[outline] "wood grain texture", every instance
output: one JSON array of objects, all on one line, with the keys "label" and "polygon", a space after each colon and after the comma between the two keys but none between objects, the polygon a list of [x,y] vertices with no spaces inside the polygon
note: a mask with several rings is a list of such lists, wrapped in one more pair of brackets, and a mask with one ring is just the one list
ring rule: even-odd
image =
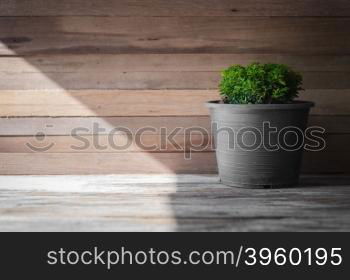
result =
[{"label": "wood grain texture", "polygon": [[344,0],[310,0],[306,1],[300,0],[291,1],[285,0],[247,0],[243,1],[235,0],[194,0],[190,1],[182,0],[174,0],[170,1],[164,0],[101,0],[97,1],[87,0],[33,0],[29,1],[17,0],[2,0],[0,3],[0,16],[42,16],[83,15],[106,16],[350,16],[350,6],[348,1]]},{"label": "wood grain texture", "polygon": [[[191,131],[186,128],[199,127],[204,129],[210,132],[210,118],[207,116],[193,116],[189,117],[179,116],[163,116],[161,117],[108,117],[104,118],[98,117],[72,117],[46,118],[28,117],[0,118],[0,136],[34,136],[40,133],[49,136],[89,135],[107,135],[114,132],[117,134],[116,128],[127,128],[131,134],[137,134],[143,128],[154,128],[149,130],[143,131],[143,135],[155,135],[164,134],[163,129],[168,133],[177,130],[179,134],[187,134]],[[324,128],[326,133],[337,134],[350,134],[350,116],[327,116],[311,115],[309,118],[308,126],[319,126]]]},{"label": "wood grain texture", "polygon": [[281,63],[287,64],[304,74],[304,87],[310,89],[335,89],[350,88],[350,56],[291,56],[259,54],[135,54],[131,55],[52,55],[28,57],[2,57],[0,67],[0,89],[62,89],[142,89],[200,89],[217,88],[220,77],[220,71],[232,64],[246,64],[255,61]]},{"label": "wood grain texture", "polygon": [[191,160],[185,159],[183,153],[109,153],[105,154],[97,153],[62,154],[58,153],[45,154],[37,153],[38,154],[28,153],[19,154],[11,153],[0,153],[0,174],[6,175],[50,174],[130,174],[128,173],[136,174],[179,173],[193,174],[202,173],[215,173],[217,168],[214,154],[211,152],[202,152],[198,153],[193,153]]},{"label": "wood grain texture", "polygon": [[[216,89],[220,81],[220,72],[180,72],[162,72],[158,71],[150,72],[97,72],[94,74],[81,72],[51,73],[44,73],[38,72],[20,73],[5,73],[1,75],[0,84],[0,90],[31,90],[66,89],[71,90],[88,89],[113,90],[111,89],[134,90],[152,89],[157,90],[176,89],[180,90],[185,89]],[[350,89],[350,72],[302,72],[304,79],[304,85],[306,89]]]},{"label": "wood grain texture", "polygon": [[232,64],[245,64],[255,61],[265,62],[284,63],[293,67],[304,76],[304,89],[350,89],[350,60],[348,56],[316,56],[312,57],[298,56],[246,55],[241,56],[229,54],[220,55],[206,54],[191,55],[187,54],[176,54],[172,55],[166,54],[154,55],[150,54],[140,55],[64,55],[21,57],[1,57],[0,72],[0,90],[61,89],[198,89],[216,89],[221,78],[220,71]]},{"label": "wood grain texture", "polygon": [[[143,134],[135,135],[120,133],[116,135],[113,134],[109,136],[105,135],[83,136],[49,136],[42,138],[40,136],[6,137],[0,137],[0,153],[34,153],[38,152],[45,153],[112,153],[139,152],[145,152],[149,153],[160,152],[178,152],[194,150],[205,152],[212,151],[211,141],[211,135],[206,134],[202,135],[198,134],[186,135],[185,134],[172,136],[168,135]],[[345,137],[348,142],[350,137]],[[336,138],[342,140],[341,136]]]},{"label": "wood grain texture", "polygon": [[[230,0],[173,0],[108,0],[94,1],[72,0],[34,0],[30,1],[2,0],[0,4],[0,174],[28,174],[155,173],[216,173],[215,155],[209,149],[196,153],[191,161],[185,160],[182,153],[170,146],[164,151],[147,152],[133,144],[122,153],[109,147],[104,152],[90,146],[83,152],[72,151],[70,134],[74,128],[81,127],[76,133],[87,137],[90,142],[97,137],[98,142],[106,145],[108,133],[118,125],[130,129],[130,134],[119,133],[115,137],[127,141],[140,127],[153,126],[156,131],[147,131],[145,135],[146,144],[159,144],[159,138],[169,133],[160,131],[161,127],[170,130],[180,127],[179,143],[182,148],[188,143],[184,136],[189,126],[199,126],[209,130],[208,110],[202,105],[205,101],[218,98],[217,86],[222,69],[232,64],[246,64],[253,61],[283,63],[288,64],[303,74],[305,91],[300,98],[316,102],[309,124],[326,127],[329,146],[322,153],[306,153],[302,172],[349,173],[349,152],[346,145],[350,131],[350,28],[350,1],[341,0],[327,1],[248,0],[244,1]],[[25,144],[29,142],[42,145],[51,141],[57,144],[47,153],[32,153]],[[200,143],[200,135],[195,135],[195,143]],[[42,139],[39,132],[49,135]],[[96,131],[96,124],[104,130]]]},{"label": "wood grain texture", "polygon": [[298,71],[307,72],[350,72],[350,55],[309,55],[305,56],[301,55],[265,54],[254,53],[244,54],[202,54],[198,53],[188,54],[173,54],[69,54],[22,56],[15,56],[1,57],[0,73],[4,74],[29,73],[42,73],[48,76],[51,74],[80,73],[85,73],[90,74],[90,78],[94,78],[94,74],[101,72],[107,74],[111,72],[218,72],[233,64],[240,64],[245,65],[252,62],[281,63],[287,64]]},{"label": "wood grain texture", "polygon": [[[0,92],[2,97],[0,100],[0,116],[6,117],[33,116],[107,116],[187,116],[208,115],[208,111],[204,103],[210,100],[221,99],[217,90],[26,90],[22,91],[10,90],[4,90]],[[312,109],[311,113],[317,115],[350,115],[350,90],[308,90],[300,93],[300,99],[314,101],[317,105]]]},{"label": "wood grain texture", "polygon": [[[212,136],[209,131],[203,134],[178,134],[174,135],[164,134],[137,134],[139,135],[121,133],[108,135],[86,135],[78,137],[76,136],[47,136],[43,137],[37,136],[0,136],[0,153],[83,153],[110,153],[143,152],[151,153],[160,152],[181,152],[188,151],[205,152],[214,151]],[[344,153],[344,157],[350,157],[350,148],[348,144],[350,141],[350,134],[325,134],[321,135],[326,144],[326,152],[336,152],[340,150]]]},{"label": "wood grain texture", "polygon": [[195,115],[208,114],[204,104],[205,101],[218,97],[217,91],[192,91],[188,90],[180,91],[149,91],[145,90],[135,91],[124,91],[112,90],[108,91],[94,90],[88,90],[86,91],[1,91],[2,98],[0,102],[0,115],[3,116],[103,116],[145,116],[176,115]]},{"label": "wood grain texture", "polygon": [[299,187],[285,189],[251,190],[227,187],[219,183],[216,176],[142,176],[129,176],[0,176],[0,231],[349,231],[350,227],[350,198],[349,177],[333,177],[311,176],[303,177]]},{"label": "wood grain texture", "polygon": [[312,55],[327,54],[350,54],[350,48],[349,29],[345,28],[349,23],[350,19],[346,17],[311,18],[307,17],[295,18],[275,17],[271,18],[261,17],[142,17],[0,17],[0,40],[3,44],[0,48],[0,55],[59,54],[110,53],[116,54],[127,53],[265,53],[288,54],[308,54]]},{"label": "wood grain texture", "polygon": [[[148,144],[157,144],[164,135],[159,135],[164,127],[169,132],[180,126],[177,142],[182,149],[187,138],[183,134],[188,132],[184,129],[198,125],[210,131],[209,117],[204,117],[122,117],[110,118],[0,118],[0,134],[9,136],[0,138],[1,163],[0,174],[101,174],[124,173],[210,173],[216,171],[216,162],[214,153],[208,153],[208,146],[203,147],[203,152],[192,153],[192,160],[184,160],[184,153],[179,153],[171,144],[161,153],[146,151],[133,143],[124,151],[117,150],[113,145],[97,150],[95,142],[105,147],[107,134],[115,127],[122,126],[130,129],[131,134],[135,134],[144,126],[154,127],[156,131],[148,131],[142,138]],[[349,173],[350,159],[348,148],[350,120],[349,116],[311,116],[309,125],[325,126],[327,132],[332,134],[326,135],[326,151],[305,153],[304,156],[303,173]],[[69,135],[75,127],[87,128],[79,133],[90,141],[86,149],[78,151],[71,148],[72,144],[81,147],[81,140],[74,139],[70,136],[53,136],[55,135]],[[38,149],[46,147],[54,142],[54,146],[45,153],[41,152],[33,153],[26,144],[30,144]],[[135,135],[127,136],[119,133],[116,137],[123,143],[128,139],[135,139]],[[40,132],[52,136],[20,137],[14,137],[14,135],[35,135]],[[193,134],[195,144],[202,143],[200,135]],[[90,135],[95,133],[101,134],[94,143]],[[93,128],[93,123],[98,124],[99,130]]]},{"label": "wood grain texture", "polygon": [[[154,130],[150,129],[143,132],[143,134],[154,134],[152,135],[164,134],[162,128],[169,132],[179,128],[179,134],[189,133],[183,129],[194,126],[203,128],[209,131],[210,127],[210,121],[208,116],[196,116],[192,117],[176,116],[163,116],[161,117],[107,117],[103,118],[99,117],[75,117],[43,118],[32,117],[24,118],[17,117],[13,118],[0,118],[0,136],[31,136],[35,135],[39,132],[49,136],[85,135],[106,135],[115,131],[115,128],[127,128],[131,134],[137,134],[142,128],[154,128]],[[347,122],[342,122],[336,121],[333,125],[333,118],[329,120],[332,126],[344,123],[344,127],[338,127],[336,131],[340,131],[349,127]],[[316,123],[327,123],[327,120],[323,119],[325,121],[320,120]],[[344,120],[350,121],[350,117],[345,117]]]},{"label": "wood grain texture", "polygon": [[[214,152],[195,152],[191,154],[191,159],[185,159],[184,153],[155,153],[131,152],[129,153],[0,153],[0,175],[48,175],[81,174],[149,174],[161,174],[165,173],[169,174],[194,174],[217,173],[217,166]],[[307,173],[318,174],[322,173],[329,174],[346,174],[350,172],[350,161],[348,152],[340,151],[329,151],[325,150],[320,152],[305,152],[302,167],[302,172]]]}]

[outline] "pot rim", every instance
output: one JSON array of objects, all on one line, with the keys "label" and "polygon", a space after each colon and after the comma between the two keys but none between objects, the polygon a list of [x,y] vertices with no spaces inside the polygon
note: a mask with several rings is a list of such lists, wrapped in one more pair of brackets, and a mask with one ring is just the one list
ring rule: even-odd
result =
[{"label": "pot rim", "polygon": [[231,104],[219,103],[223,101],[219,100],[213,100],[205,103],[207,108],[217,108],[221,107],[221,109],[229,109],[252,110],[250,109],[257,110],[290,110],[309,109],[315,106],[315,103],[310,101],[304,101],[300,100],[296,101],[292,101],[292,103],[276,104]]}]

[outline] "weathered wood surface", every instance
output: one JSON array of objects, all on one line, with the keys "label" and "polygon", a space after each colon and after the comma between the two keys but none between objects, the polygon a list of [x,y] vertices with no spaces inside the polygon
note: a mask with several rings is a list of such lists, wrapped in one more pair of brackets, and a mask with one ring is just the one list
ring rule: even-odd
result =
[{"label": "weathered wood surface", "polygon": [[[171,135],[171,131],[167,131],[167,134],[162,134],[158,131],[159,134],[132,134],[120,132],[109,135],[89,135],[56,136],[0,136],[0,153],[82,153],[114,153],[137,152],[146,152],[150,153],[161,152],[170,152],[197,151],[206,152],[214,150],[212,139],[211,131],[209,130],[202,134],[198,131],[195,133],[179,134]],[[324,134],[323,137],[326,144],[326,152],[337,152],[341,146],[344,156],[350,157],[350,134]]]},{"label": "weathered wood surface", "polygon": [[[119,117],[66,117],[51,117],[47,118],[43,117],[28,117],[0,118],[0,136],[24,136],[37,135],[38,131],[47,135],[83,135],[105,135],[109,134],[119,127],[129,129],[131,134],[135,134],[143,128],[155,128],[151,130],[144,131],[144,134],[160,134],[162,129],[166,129],[167,132],[180,128],[179,134],[187,133],[184,129],[194,126],[201,127],[207,130],[210,130],[210,120],[208,116],[191,116],[193,117],[177,116],[147,117],[142,116],[136,117],[124,117]],[[350,134],[350,117],[343,116],[338,118],[345,120],[342,122],[336,121],[341,126],[336,130],[337,132],[348,129]],[[320,118],[314,115],[312,119],[316,118],[318,120],[317,124],[327,124],[329,121],[329,128],[334,127],[335,123],[333,123],[334,119],[327,116]],[[81,130],[73,130],[77,128],[84,128]]]},{"label": "weathered wood surface", "polygon": [[350,49],[349,25],[350,17],[326,17],[321,20],[319,18],[305,17],[296,18],[276,17],[269,18],[265,17],[0,17],[0,30],[1,38],[0,55],[67,54],[105,53],[115,54],[131,53],[252,53],[298,54],[313,55],[327,54],[331,55],[350,54]]},{"label": "weathered wood surface", "polygon": [[243,1],[237,0],[174,0],[170,1],[166,0],[101,0],[97,1],[87,0],[33,0],[29,1],[17,0],[2,0],[0,3],[0,16],[47,16],[82,15],[105,16],[350,16],[350,6],[348,0],[310,0],[306,1],[302,0],[288,1],[290,0],[247,0]]},{"label": "weathered wood surface", "polygon": [[54,91],[1,91],[0,112],[0,116],[133,116],[192,115],[207,115],[208,112],[203,102],[219,97],[217,91],[193,91],[189,90],[179,91],[160,91],[140,90],[136,91],[114,90],[100,91],[102,90]]},{"label": "weathered wood surface", "polygon": [[185,159],[185,155],[181,152],[177,153],[166,152],[158,153],[132,152],[120,153],[85,153],[80,153],[0,153],[0,175],[28,175],[32,174],[45,175],[84,174],[126,174],[130,173],[135,174],[158,174],[171,173],[182,174],[197,173],[201,174],[206,173],[216,173],[217,168],[215,156],[213,152],[200,152],[191,154],[191,159]]},{"label": "weathered wood surface", "polygon": [[[42,139],[40,136],[8,137],[0,137],[0,153],[36,153],[41,147],[40,153],[46,153],[114,153],[137,152],[175,152],[188,151],[192,149],[205,152],[212,151],[211,140],[210,142],[211,134],[206,133],[203,135],[198,134],[184,135],[177,134],[173,136],[170,135],[171,131],[168,131],[168,134],[143,134],[133,135],[124,133],[120,133],[108,135],[89,135],[77,137],[75,136],[48,136]],[[347,144],[350,140],[350,136],[335,136],[336,140]],[[48,149],[46,149],[51,143],[54,144]]]},{"label": "weathered wood surface", "polygon": [[103,55],[55,55],[20,57],[2,57],[0,67],[0,89],[14,89],[18,90],[25,89],[93,89],[199,89],[217,88],[220,77],[220,71],[232,64],[246,64],[254,61],[284,63],[289,65],[304,75],[304,87],[308,89],[345,89],[350,88],[350,56],[345,55],[333,56],[302,56],[259,54],[156,54],[111,55],[105,54]]},{"label": "weathered wood surface", "polygon": [[[62,136],[74,134],[77,135],[107,135],[115,131],[114,129],[118,127],[127,128],[132,134],[136,134],[141,129],[145,127],[151,127],[155,130],[147,130],[142,134],[159,134],[164,128],[168,133],[180,127],[179,134],[190,133],[186,129],[192,127],[200,127],[210,132],[210,118],[207,116],[172,116],[150,117],[139,116],[139,117],[81,117],[26,117],[0,118],[0,136],[33,136],[42,133],[48,136]],[[324,128],[327,133],[350,134],[350,116],[330,116],[310,115],[308,125],[311,126],[319,126]],[[82,128],[84,129],[73,130],[77,128]]]},{"label": "weathered wood surface", "polygon": [[[141,172],[148,173],[209,173],[216,172],[216,161],[213,153],[199,153],[192,154],[192,160],[184,160],[184,153],[175,153],[175,147],[168,141],[166,149],[162,149],[162,153],[152,153],[148,150],[144,153],[129,153],[144,151],[140,146],[135,145],[135,135],[143,127],[153,127],[154,131],[147,131],[142,135],[143,144],[157,144],[176,128],[180,128],[176,140],[182,150],[189,141],[183,134],[189,132],[188,128],[198,126],[210,132],[210,126],[209,117],[196,117],[132,117],[94,118],[0,118],[0,149],[1,167],[0,174],[86,174],[137,173]],[[349,151],[347,147],[350,123],[350,118],[346,116],[311,116],[309,124],[325,127],[327,133],[325,137],[327,146],[325,151],[314,153],[305,153],[303,168],[304,173],[343,173],[350,172]],[[116,133],[117,144],[124,143],[131,139],[131,146],[123,151],[117,150],[106,143],[106,135],[112,133],[115,127],[122,127],[130,129],[130,135],[126,135],[122,132]],[[82,142],[71,137],[72,130],[78,127],[85,128],[77,133],[88,140],[88,147],[82,151],[72,150],[71,145],[81,146]],[[200,145],[206,152],[210,149],[206,143],[202,144],[202,137],[196,133],[192,133],[192,143]],[[40,148],[44,148],[52,143],[56,144],[45,153],[33,153],[27,144]],[[96,148],[94,140],[106,148],[102,150]],[[40,132],[44,133],[45,137],[35,136]],[[98,138],[90,136],[100,134]],[[101,130],[94,129],[94,124]]]},{"label": "weathered wood surface", "polygon": [[0,176],[0,231],[350,231],[350,177],[303,177],[299,187],[283,189],[255,190],[232,188],[219,184],[217,176],[118,176]]},{"label": "weathered wood surface", "polygon": [[[23,91],[9,90],[0,91],[1,97],[0,102],[0,116],[10,117],[31,116],[98,116],[102,117],[115,116],[189,116],[208,115],[209,112],[204,103],[210,100],[220,99],[218,90],[25,90]],[[311,109],[311,114],[318,115],[349,115],[350,111],[350,90],[307,90],[300,93],[300,99],[315,101],[318,105]]]},{"label": "weathered wood surface", "polygon": [[[91,153],[87,152],[75,153],[0,153],[0,175],[28,175],[35,174],[39,175],[92,174],[126,174],[130,173],[135,174],[141,173],[150,174],[162,174],[166,173],[185,174],[190,174],[217,173],[217,164],[214,152],[192,152],[191,155],[180,152],[129,152]],[[302,172],[306,174],[346,174],[350,172],[350,159],[348,150],[341,150],[328,149],[318,152],[305,152],[303,157]]]},{"label": "weathered wood surface", "polygon": [[24,56],[6,56],[1,58],[0,73],[6,74],[27,73],[31,73],[40,72],[46,75],[53,74],[76,72],[90,74],[92,79],[97,72],[104,72],[106,75],[112,72],[185,72],[218,72],[233,64],[240,64],[245,65],[252,62],[281,63],[287,64],[298,71],[307,72],[335,72],[350,71],[350,55],[308,55],[262,54],[258,53],[238,54],[216,54],[204,53],[178,54],[173,54],[68,54]]},{"label": "weathered wood surface", "polygon": [[[220,72],[216,71],[158,71],[132,72],[104,71],[97,68],[95,73],[88,72],[76,71],[56,72],[42,72],[40,68],[30,72],[22,72],[14,73],[7,71],[1,73],[0,86],[0,90],[34,90],[61,89],[74,90],[97,89],[103,90],[124,89],[134,90],[151,89],[161,90],[174,89],[216,89],[220,81]],[[303,85],[305,89],[315,89],[320,90],[331,89],[346,90],[350,88],[350,72],[301,72],[304,79]]]},{"label": "weathered wood surface", "polygon": [[[78,133],[91,136],[94,121],[107,130],[97,132],[99,141],[105,142],[107,133],[116,126],[125,126],[133,132],[144,125],[169,128],[199,126],[209,129],[208,112],[202,103],[217,97],[217,84],[220,77],[219,71],[231,64],[246,64],[253,61],[284,63],[290,65],[304,75],[306,90],[301,98],[315,101],[317,105],[313,110],[309,125],[322,125],[331,136],[327,152],[316,156],[307,154],[303,170],[309,172],[349,172],[348,151],[342,147],[347,141],[350,125],[349,89],[350,85],[350,43],[349,36],[350,4],[345,0],[316,0],[300,1],[278,0],[202,0],[187,1],[183,0],[107,0],[95,1],[73,0],[34,0],[30,1],[2,0],[0,4],[0,132],[1,170],[6,174],[39,174],[139,172],[216,172],[215,155],[207,150],[203,155],[197,153],[193,161],[184,161],[182,153],[175,153],[171,145],[165,153],[142,153],[133,146],[121,155],[108,148],[104,153],[91,147],[82,154],[67,150],[67,144],[71,144],[69,136],[74,127],[85,127]],[[26,149],[25,142],[38,140],[42,144],[52,140],[57,143],[52,153],[36,154]],[[159,132],[147,131],[147,143],[158,143]],[[42,142],[35,135],[40,132],[50,135]]]}]

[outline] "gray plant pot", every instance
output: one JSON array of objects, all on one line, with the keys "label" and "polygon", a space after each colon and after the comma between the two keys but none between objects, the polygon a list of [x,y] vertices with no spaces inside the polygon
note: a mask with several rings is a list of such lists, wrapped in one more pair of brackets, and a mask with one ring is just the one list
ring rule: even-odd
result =
[{"label": "gray plant pot", "polygon": [[212,125],[212,130],[216,152],[219,175],[222,183],[231,186],[252,188],[277,187],[290,186],[298,184],[304,141],[304,133],[310,108],[315,104],[311,102],[298,101],[288,104],[249,104],[245,105],[235,104],[224,104],[219,101],[212,101],[205,104],[210,110]]}]

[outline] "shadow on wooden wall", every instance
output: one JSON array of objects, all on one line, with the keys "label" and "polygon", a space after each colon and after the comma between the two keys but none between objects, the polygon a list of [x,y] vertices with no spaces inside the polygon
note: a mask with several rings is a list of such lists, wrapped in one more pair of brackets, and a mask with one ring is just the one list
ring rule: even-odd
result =
[{"label": "shadow on wooden wall", "polygon": [[[168,134],[177,127],[201,126],[209,130],[208,112],[203,105],[204,101],[218,98],[217,87],[221,70],[231,64],[245,64],[253,61],[287,63],[304,74],[306,90],[300,98],[316,101],[317,107],[313,110],[310,124],[324,126],[327,131],[328,146],[325,152],[306,154],[303,171],[314,173],[349,173],[349,150],[343,146],[349,141],[350,67],[350,38],[349,25],[350,5],[345,1],[293,1],[272,0],[268,1],[189,1],[121,1],[105,0],[100,2],[79,0],[71,1],[24,1],[9,0],[0,4],[0,107],[1,123],[0,152],[2,174],[149,173],[216,173],[215,155],[209,147],[193,154],[191,161],[184,159],[183,151],[176,150],[171,146],[164,150],[151,152],[134,145],[123,151],[118,151],[110,147],[99,149],[91,145],[84,150],[72,150],[70,146],[76,144],[70,135],[73,127],[86,127],[81,133],[91,142],[108,143],[108,131],[117,126],[125,126],[135,131],[143,126],[153,126],[158,130],[144,137],[147,144],[159,143],[163,137],[160,128],[165,127]],[[35,153],[26,146],[28,142],[41,148],[52,142],[56,145],[46,152]],[[190,148],[186,138],[180,133],[179,140],[182,150]],[[93,132],[94,122],[106,131]],[[124,140],[130,138],[134,141],[135,135],[126,133]],[[45,139],[36,135],[38,131],[46,134]]]}]

